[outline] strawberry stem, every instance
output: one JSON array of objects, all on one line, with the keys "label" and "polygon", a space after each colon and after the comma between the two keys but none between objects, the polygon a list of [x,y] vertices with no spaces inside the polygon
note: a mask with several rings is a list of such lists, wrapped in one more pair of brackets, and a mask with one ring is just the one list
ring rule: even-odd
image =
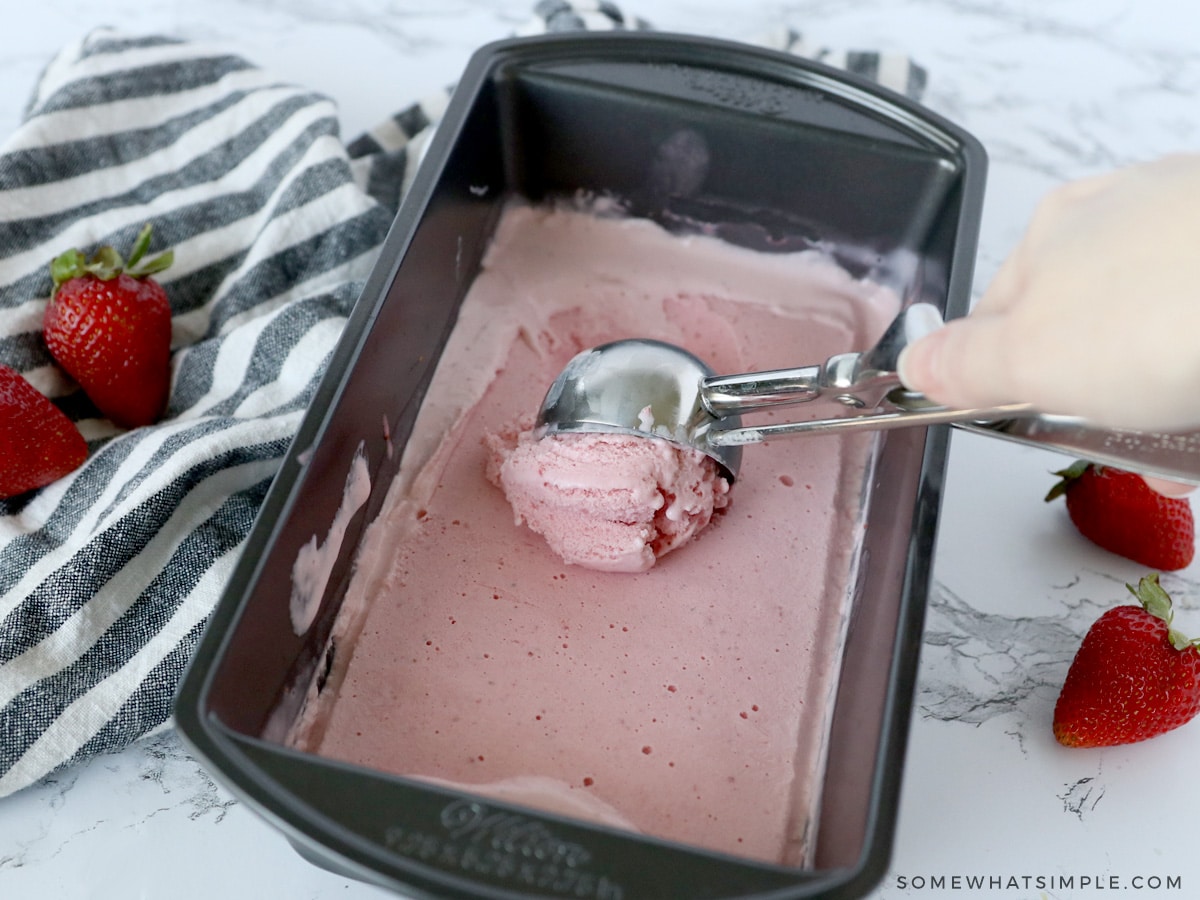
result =
[{"label": "strawberry stem", "polygon": [[110,280],[121,273],[123,266],[123,261],[120,255],[113,247],[105,245],[97,249],[84,269],[102,280]]}]

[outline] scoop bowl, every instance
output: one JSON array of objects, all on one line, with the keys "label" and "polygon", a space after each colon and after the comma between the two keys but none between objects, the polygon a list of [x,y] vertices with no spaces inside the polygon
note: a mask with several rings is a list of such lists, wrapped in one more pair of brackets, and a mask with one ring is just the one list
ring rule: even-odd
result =
[{"label": "scoop bowl", "polygon": [[[538,414],[538,424],[545,434],[580,432],[620,433],[664,439],[680,446],[696,448],[713,458],[730,480],[736,478],[742,456],[740,446],[714,446],[708,439],[709,431],[718,420],[705,405],[703,386],[715,373],[707,364],[683,348],[664,342],[645,339],[625,339],[582,351],[571,359],[548,389]],[[725,423],[739,424],[739,416],[726,417]]]}]

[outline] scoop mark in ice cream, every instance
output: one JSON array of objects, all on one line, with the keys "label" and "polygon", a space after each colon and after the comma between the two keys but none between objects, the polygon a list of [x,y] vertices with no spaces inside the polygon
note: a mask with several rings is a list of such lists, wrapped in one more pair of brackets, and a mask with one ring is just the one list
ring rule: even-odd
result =
[{"label": "scoop mark in ice cream", "polygon": [[289,607],[293,630],[298,635],[304,634],[312,624],[325,592],[332,569],[338,557],[351,519],[365,503],[370,494],[370,475],[367,467],[364,444],[360,442],[351,463],[346,479],[342,500],[323,543],[318,543],[317,535],[313,534],[308,543],[300,549],[292,568],[292,589]]}]

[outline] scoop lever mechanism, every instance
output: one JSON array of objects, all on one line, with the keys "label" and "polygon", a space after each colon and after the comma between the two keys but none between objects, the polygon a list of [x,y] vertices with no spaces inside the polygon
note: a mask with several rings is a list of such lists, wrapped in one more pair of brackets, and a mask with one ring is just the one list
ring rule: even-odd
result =
[{"label": "scoop lever mechanism", "polygon": [[905,308],[892,322],[874,347],[863,353],[852,352],[835,355],[827,360],[824,365],[704,378],[701,389],[706,408],[716,417],[725,418],[731,414],[822,399],[831,399],[853,409],[873,408],[893,389],[901,384],[896,373],[899,354],[909,343],[941,326],[943,321],[936,308],[929,304],[919,303]]}]

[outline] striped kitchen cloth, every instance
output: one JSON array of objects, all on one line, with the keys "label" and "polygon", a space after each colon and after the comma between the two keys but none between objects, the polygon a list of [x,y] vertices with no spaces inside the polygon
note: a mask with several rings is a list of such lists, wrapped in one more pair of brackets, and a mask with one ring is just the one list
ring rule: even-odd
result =
[{"label": "striped kitchen cloth", "polygon": [[[173,691],[372,264],[427,138],[445,105],[444,95],[414,105],[348,146],[340,140],[334,103],[317,93],[281,81],[219,46],[98,30],[64,49],[48,66],[34,91],[21,126],[0,148],[0,361],[20,371],[79,425],[91,452],[82,468],[49,486],[0,503],[0,795],[11,793],[68,764],[125,746],[168,722]],[[39,331],[51,284],[48,262],[66,247],[129,246],[146,221],[154,225],[155,249],[174,247],[176,263],[160,276],[173,309],[173,377],[168,410],[158,425],[125,431],[103,418],[49,357]],[[649,27],[608,3],[543,0],[525,33],[586,28]],[[872,53],[832,55],[806,47],[795,32],[784,30],[760,43],[833,59],[917,97],[925,81],[922,69]]]}]

